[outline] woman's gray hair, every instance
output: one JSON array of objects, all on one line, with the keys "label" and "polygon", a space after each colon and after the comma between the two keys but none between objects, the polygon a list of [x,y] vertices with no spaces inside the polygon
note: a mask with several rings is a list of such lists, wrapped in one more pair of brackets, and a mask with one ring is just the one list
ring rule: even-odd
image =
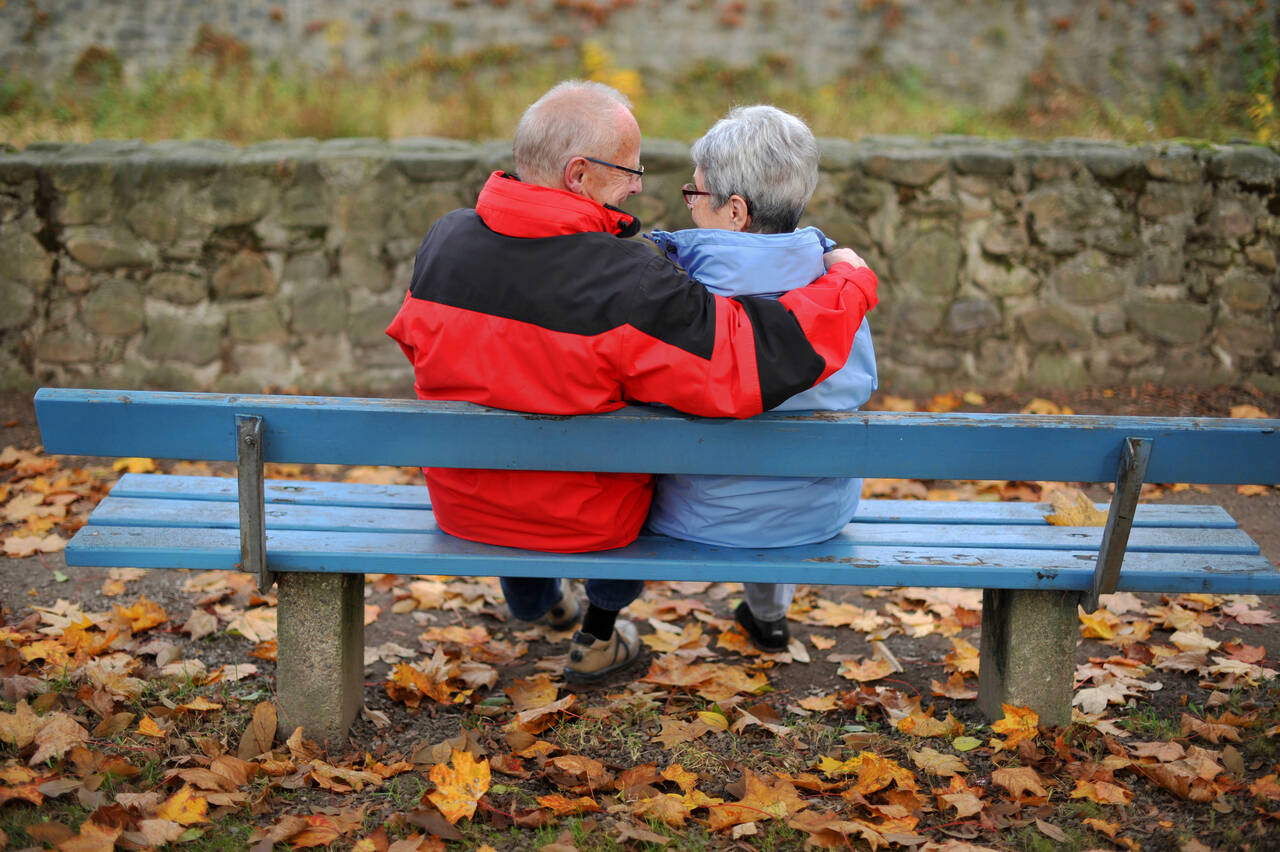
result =
[{"label": "woman's gray hair", "polygon": [[631,110],[631,101],[614,87],[593,81],[569,80],[555,85],[525,111],[516,129],[513,147],[515,168],[522,180],[540,185],[559,186],[566,163],[574,156],[608,157],[618,144],[616,118],[618,105]]},{"label": "woman's gray hair", "polygon": [[691,154],[696,169],[700,169],[705,187],[715,208],[722,207],[734,193],[747,200],[751,211],[749,230],[764,233],[783,233],[795,230],[802,214],[817,185],[819,156],[816,139],[805,123],[795,116],[767,104],[735,108],[692,145]]}]

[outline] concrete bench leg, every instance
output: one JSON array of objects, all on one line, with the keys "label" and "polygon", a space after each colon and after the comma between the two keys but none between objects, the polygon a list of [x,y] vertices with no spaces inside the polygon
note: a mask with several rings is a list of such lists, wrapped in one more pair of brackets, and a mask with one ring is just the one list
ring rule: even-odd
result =
[{"label": "concrete bench leg", "polygon": [[285,739],[301,724],[305,738],[340,746],[363,703],[363,574],[276,573],[278,603],[277,688],[278,734]]},{"label": "concrete bench leg", "polygon": [[993,722],[1003,716],[1002,703],[1028,707],[1037,713],[1043,725],[1065,725],[1070,722],[1074,680],[1075,652],[1079,637],[1077,607],[1080,595],[1075,592],[1027,590],[984,590],[980,647],[979,708]]}]

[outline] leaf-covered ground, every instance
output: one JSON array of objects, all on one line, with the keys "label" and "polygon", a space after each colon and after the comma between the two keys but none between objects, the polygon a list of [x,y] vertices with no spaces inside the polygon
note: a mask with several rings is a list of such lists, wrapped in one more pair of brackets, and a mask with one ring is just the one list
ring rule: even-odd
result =
[{"label": "leaf-covered ground", "polygon": [[[431,577],[368,577],[365,707],[345,744],[276,739],[272,705],[275,600],[242,574],[66,569],[57,550],[118,474],[111,461],[44,457],[22,431],[20,411],[5,425],[18,439],[0,455],[0,535],[10,556],[0,568],[0,849],[305,848],[384,850],[467,848],[581,850],[631,848],[783,849],[804,847],[919,849],[1272,849],[1280,847],[1280,652],[1280,602],[1243,596],[1111,596],[1096,614],[1080,618],[1075,724],[1065,729],[1042,728],[1025,708],[1012,707],[993,725],[980,718],[975,701],[980,593],[956,590],[803,588],[790,614],[794,642],[786,654],[760,655],[729,616],[740,590],[732,584],[652,584],[630,611],[648,646],[644,663],[598,688],[569,690],[558,677],[567,636],[508,620],[493,581]],[[871,481],[867,493],[933,499],[1023,499],[1071,507],[1074,492],[1050,483]],[[1265,519],[1280,516],[1277,489],[1199,491],[1169,484],[1148,489],[1145,499],[1232,503]],[[271,474],[416,482],[416,472],[397,469],[281,467]],[[979,408],[978,398],[946,395],[929,400],[878,399],[881,407]],[[1226,402],[1274,413],[1274,400],[1236,396]],[[162,470],[203,471],[204,466],[163,461]],[[1062,406],[1064,402],[1017,400],[1017,408]]]}]

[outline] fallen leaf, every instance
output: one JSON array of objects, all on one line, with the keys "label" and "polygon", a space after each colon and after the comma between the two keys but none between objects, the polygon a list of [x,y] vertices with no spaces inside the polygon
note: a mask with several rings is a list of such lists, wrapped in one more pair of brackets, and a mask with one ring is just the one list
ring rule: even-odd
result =
[{"label": "fallen leaf", "polygon": [[894,673],[892,665],[886,659],[876,658],[854,663],[844,661],[837,673],[842,677],[861,682],[868,682],[886,677]]},{"label": "fallen leaf", "polygon": [[1077,779],[1075,788],[1069,797],[1073,799],[1084,798],[1100,804],[1119,805],[1126,805],[1133,801],[1133,793],[1121,786],[1107,781],[1096,781]]},{"label": "fallen leaf", "polygon": [[66,713],[60,712],[50,715],[33,736],[32,741],[38,748],[28,761],[28,765],[35,766],[47,760],[63,756],[68,750],[89,740],[89,732],[78,723],[74,717]]},{"label": "fallen leaf", "polygon": [[1092,500],[1082,492],[1074,488],[1061,488],[1054,492],[1051,503],[1054,513],[1043,517],[1052,525],[1073,527],[1106,526],[1107,513],[1096,508]]},{"label": "fallen leaf", "polygon": [[1043,785],[1042,780],[1032,767],[1005,767],[993,771],[991,777],[992,783],[1004,788],[1016,799],[1021,799],[1027,794],[1038,797],[1048,796],[1048,791]]},{"label": "fallen leaf", "polygon": [[185,785],[160,806],[156,813],[156,818],[168,820],[184,825],[191,825],[196,823],[208,821],[206,816],[208,805],[206,798],[195,795],[195,791],[189,785]]},{"label": "fallen leaf", "polygon": [[464,817],[470,817],[474,815],[479,800],[488,791],[490,784],[490,769],[488,761],[484,759],[477,761],[469,752],[453,749],[451,757],[452,767],[440,763],[432,767],[429,774],[430,779],[437,787],[427,796],[446,819],[452,824]]},{"label": "fallen leaf", "polygon": [[113,464],[111,468],[115,471],[125,471],[129,473],[150,473],[156,470],[155,465],[153,460],[149,458],[136,457],[118,458]]},{"label": "fallen leaf", "polygon": [[1237,419],[1255,419],[1253,418],[1268,419],[1271,417],[1267,412],[1256,406],[1249,404],[1234,405],[1230,407],[1230,417]]},{"label": "fallen leaf", "polygon": [[1034,738],[1038,732],[1038,714],[1029,708],[1016,706],[1002,703],[1004,716],[992,725],[992,730],[999,734],[1006,735],[1006,746],[1013,749],[1022,741]]},{"label": "fallen leaf", "polygon": [[585,813],[593,813],[602,811],[600,805],[593,799],[589,797],[580,797],[573,799],[568,798],[561,794],[552,794],[536,796],[537,802],[544,807],[550,808],[556,816],[561,817]]},{"label": "fallen leaf", "polygon": [[927,773],[944,777],[957,775],[969,771],[968,766],[957,756],[939,752],[931,748],[923,748],[918,751],[909,751],[909,756],[913,763]]}]

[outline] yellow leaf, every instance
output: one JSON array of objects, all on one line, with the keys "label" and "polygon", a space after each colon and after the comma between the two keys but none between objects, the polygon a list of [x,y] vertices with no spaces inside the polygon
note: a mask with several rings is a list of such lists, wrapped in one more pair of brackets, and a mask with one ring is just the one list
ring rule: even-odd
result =
[{"label": "yellow leaf", "polygon": [[1078,617],[1082,626],[1082,638],[1095,638],[1107,640],[1114,639],[1115,635],[1111,622],[1117,621],[1116,617],[1101,608],[1093,613],[1086,613],[1082,607],[1078,607]]},{"label": "yellow leaf", "polygon": [[452,749],[452,767],[440,763],[430,769],[430,779],[437,787],[427,796],[446,819],[452,824],[462,818],[473,816],[479,800],[490,787],[490,768],[487,760],[477,761],[469,752]]},{"label": "yellow leaf", "polygon": [[705,723],[710,727],[720,731],[724,731],[728,730],[729,724],[728,719],[721,713],[713,711],[699,711],[697,715],[698,719]]},{"label": "yellow leaf", "polygon": [[968,391],[963,394],[963,401],[967,404],[973,406],[979,406],[985,404],[986,401],[984,396],[977,392],[973,391]]},{"label": "yellow leaf", "polygon": [[888,395],[881,400],[881,406],[883,411],[898,412],[911,412],[917,409],[916,403],[911,399]]},{"label": "yellow leaf", "polygon": [[992,730],[999,734],[1007,735],[1005,744],[1007,748],[1014,748],[1022,741],[1034,738],[1038,732],[1038,714],[1029,708],[1002,703],[1004,717],[992,725]]},{"label": "yellow leaf", "polygon": [[1243,404],[1230,407],[1230,418],[1243,418],[1247,419],[1260,418],[1265,419],[1270,418],[1269,414],[1259,407],[1249,404]]},{"label": "yellow leaf", "polygon": [[130,473],[147,473],[154,472],[156,468],[153,460],[149,458],[133,457],[116,459],[111,468],[115,471],[126,471]]},{"label": "yellow leaf", "polygon": [[1044,517],[1051,525],[1080,527],[1087,526],[1106,526],[1107,513],[1096,508],[1092,500],[1079,490],[1072,488],[1064,488],[1056,491],[1053,496],[1052,503],[1055,513]]},{"label": "yellow leaf", "polygon": [[189,825],[207,821],[207,815],[208,801],[203,797],[197,796],[190,785],[185,785],[161,805],[156,814],[156,818],[174,821],[182,825]]},{"label": "yellow leaf", "polygon": [[1074,413],[1070,407],[1064,405],[1060,406],[1052,401],[1041,398],[1033,398],[1027,405],[1023,407],[1022,413],[1035,414],[1069,415]]},{"label": "yellow leaf", "polygon": [[1237,492],[1244,496],[1267,496],[1270,492],[1268,486],[1256,484],[1243,484],[1237,486]]}]

